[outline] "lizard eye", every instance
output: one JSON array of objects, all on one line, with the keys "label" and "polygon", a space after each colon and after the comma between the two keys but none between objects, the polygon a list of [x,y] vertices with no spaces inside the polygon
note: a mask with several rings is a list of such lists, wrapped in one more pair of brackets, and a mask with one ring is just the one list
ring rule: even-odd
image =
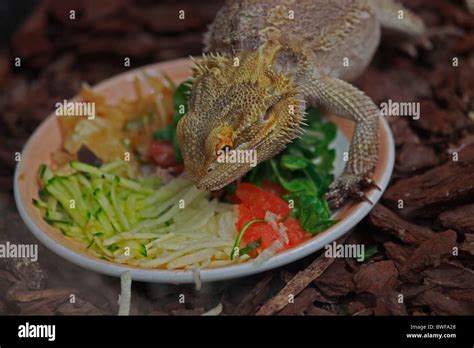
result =
[{"label": "lizard eye", "polygon": [[263,113],[261,118],[263,122],[266,122],[272,119],[273,119],[274,115],[274,111],[273,107],[271,107]]}]

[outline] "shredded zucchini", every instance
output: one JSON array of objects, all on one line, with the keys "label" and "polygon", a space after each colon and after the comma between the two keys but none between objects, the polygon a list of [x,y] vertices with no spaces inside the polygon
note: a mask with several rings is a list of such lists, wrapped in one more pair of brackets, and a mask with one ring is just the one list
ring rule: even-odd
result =
[{"label": "shredded zucchini", "polygon": [[101,258],[121,263],[150,268],[179,269],[197,269],[217,267],[246,260],[246,256],[231,260],[230,256],[237,233],[235,229],[236,213],[234,206],[211,199],[209,192],[198,190],[189,179],[179,177],[164,185],[155,176],[138,180],[116,174],[124,171],[126,163],[122,161],[115,161],[96,167],[76,161],[70,161],[69,175],[60,175],[42,164],[40,171],[40,179],[43,184],[39,197],[32,202],[43,214],[45,221],[62,231],[65,235],[84,243],[87,248]]}]

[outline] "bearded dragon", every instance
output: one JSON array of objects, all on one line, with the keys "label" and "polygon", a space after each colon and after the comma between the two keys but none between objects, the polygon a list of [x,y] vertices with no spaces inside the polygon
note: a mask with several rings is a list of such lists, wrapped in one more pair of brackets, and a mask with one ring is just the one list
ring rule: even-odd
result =
[{"label": "bearded dragon", "polygon": [[285,148],[288,143],[302,134],[306,107],[315,106],[356,122],[345,170],[331,185],[326,197],[332,208],[337,208],[350,198],[366,199],[364,189],[377,186],[372,178],[378,158],[378,135],[380,110],[369,97],[348,82],[359,76],[368,65],[380,41],[381,26],[401,33],[414,41],[424,36],[425,26],[418,17],[392,0],[241,0],[227,2],[217,14],[205,37],[205,55],[194,65],[188,112],[177,124],[177,137],[187,172],[199,189],[217,190],[239,178],[251,169],[250,163],[219,163],[218,156],[219,150],[251,150],[257,152],[258,162],[270,159]]}]

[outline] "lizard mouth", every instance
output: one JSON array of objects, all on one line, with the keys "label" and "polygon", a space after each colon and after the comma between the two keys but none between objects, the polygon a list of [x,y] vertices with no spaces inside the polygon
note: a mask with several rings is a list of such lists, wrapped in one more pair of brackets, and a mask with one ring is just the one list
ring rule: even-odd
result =
[{"label": "lizard mouth", "polygon": [[263,143],[268,142],[272,137],[275,131],[271,131],[261,139],[250,141],[240,145],[234,150],[254,154],[253,161],[243,160],[236,162],[224,162],[218,163],[214,162],[213,170],[204,174],[197,178],[195,184],[197,188],[210,191],[215,191],[220,189],[240,178],[241,178],[263,160],[273,157],[268,155],[268,151],[265,151],[267,155],[258,156],[258,152],[261,148]]},{"label": "lizard mouth", "polygon": [[221,189],[236,180],[242,177],[248,172],[249,168],[248,164],[242,163],[225,163],[219,165],[214,171],[210,173],[198,180],[195,184],[198,189],[211,191],[215,191]]}]

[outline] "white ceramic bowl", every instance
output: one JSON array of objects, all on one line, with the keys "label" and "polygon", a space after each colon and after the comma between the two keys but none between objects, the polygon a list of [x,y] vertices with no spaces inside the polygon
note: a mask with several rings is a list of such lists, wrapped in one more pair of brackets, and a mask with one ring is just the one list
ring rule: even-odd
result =
[{"label": "white ceramic bowl", "polygon": [[[85,246],[72,239],[65,236],[44,221],[38,209],[31,203],[38,193],[38,169],[40,164],[50,162],[50,153],[62,147],[62,140],[57,117],[53,113],[42,123],[29,139],[23,150],[21,161],[17,164],[14,181],[14,191],[16,203],[20,214],[26,225],[35,236],[50,249],[67,260],[90,270],[117,277],[126,271],[131,271],[133,280],[162,283],[193,283],[193,275],[192,271],[176,270],[146,269],[123,265],[99,259],[89,252]],[[202,282],[217,281],[254,274],[281,266],[302,258],[321,249],[350,230],[369,213],[372,207],[368,202],[350,202],[334,213],[334,217],[340,221],[325,231],[294,248],[280,253],[264,263],[257,266],[251,262],[214,269],[202,270],[200,274]],[[380,120],[380,140],[379,149],[380,157],[374,177],[382,191],[372,190],[366,195],[373,203],[377,202],[388,185],[394,164],[394,145],[392,133],[385,119]],[[94,87],[94,91],[103,95],[110,101],[116,101],[123,98],[131,99],[135,97],[133,82],[138,70],[133,70],[109,79]],[[188,58],[151,65],[140,69],[153,75],[165,73],[178,84],[189,77],[191,62]],[[334,145],[337,153],[336,160],[336,175],[345,167],[341,155],[349,148],[347,139],[351,137],[354,127],[353,123],[342,118],[329,117],[338,126],[338,135]]]}]

